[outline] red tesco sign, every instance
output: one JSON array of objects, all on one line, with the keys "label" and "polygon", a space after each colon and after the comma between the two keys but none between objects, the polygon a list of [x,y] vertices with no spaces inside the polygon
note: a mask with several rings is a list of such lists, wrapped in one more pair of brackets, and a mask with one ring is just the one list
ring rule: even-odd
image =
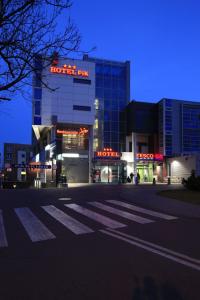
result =
[{"label": "red tesco sign", "polygon": [[159,161],[163,161],[163,155],[158,153],[155,154],[151,153],[137,153],[136,155],[136,159],[141,160],[153,160],[151,161],[155,160]]}]

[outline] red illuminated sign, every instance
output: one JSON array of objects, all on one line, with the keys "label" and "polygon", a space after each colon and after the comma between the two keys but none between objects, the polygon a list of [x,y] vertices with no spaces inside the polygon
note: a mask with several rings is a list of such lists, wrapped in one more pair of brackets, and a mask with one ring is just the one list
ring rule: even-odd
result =
[{"label": "red illuminated sign", "polygon": [[110,148],[104,148],[103,151],[99,151],[95,152],[95,157],[100,158],[119,158],[121,155],[121,153],[114,151]]},{"label": "red illuminated sign", "polygon": [[84,128],[80,128],[79,130],[59,130],[58,128],[57,133],[57,134],[68,135],[78,135],[83,136],[87,134],[88,133],[88,129]]},{"label": "red illuminated sign", "polygon": [[163,154],[159,154],[158,152],[158,154],[154,154],[154,159],[157,160],[163,161]]},{"label": "red illuminated sign", "polygon": [[77,68],[74,64],[73,66],[71,65],[66,65],[66,64],[61,67],[55,66],[51,66],[50,68],[50,72],[53,73],[60,74],[64,74],[74,76],[87,77],[89,76],[89,72],[84,70],[78,69]]},{"label": "red illuminated sign", "polygon": [[158,153],[154,154],[150,153],[137,153],[136,156],[137,159],[142,160],[156,160],[163,161],[163,155]]}]

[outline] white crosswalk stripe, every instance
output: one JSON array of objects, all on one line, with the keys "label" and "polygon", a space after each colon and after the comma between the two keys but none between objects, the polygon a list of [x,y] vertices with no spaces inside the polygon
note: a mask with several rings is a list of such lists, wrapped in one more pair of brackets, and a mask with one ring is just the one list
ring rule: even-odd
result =
[{"label": "white crosswalk stripe", "polygon": [[36,242],[45,240],[54,239],[55,237],[55,235],[49,231],[47,227],[35,216],[29,208],[25,207],[21,208],[16,208],[15,211],[18,217],[22,224],[28,235],[32,241],[32,242]]},{"label": "white crosswalk stripe", "polygon": [[173,220],[178,218],[176,217],[162,213],[157,212],[147,209],[142,208],[128,203],[116,200],[106,200],[106,202],[107,202],[130,209],[131,210],[139,212],[156,217],[167,220]]},{"label": "white crosswalk stripe", "polygon": [[145,224],[154,222],[154,221],[147,218],[144,218],[130,213],[122,210],[117,209],[107,205],[105,205],[99,202],[89,202],[89,204],[93,206],[101,209],[111,213],[122,217],[130,220],[141,224]]},{"label": "white crosswalk stripe", "polygon": [[117,221],[111,219],[98,213],[92,211],[79,205],[75,204],[65,204],[66,207],[70,208],[75,211],[83,215],[88,217],[89,218],[110,228],[114,228],[113,229],[125,227],[126,225],[123,224]]},{"label": "white crosswalk stripe", "polygon": [[[168,221],[177,219],[177,217],[147,209],[126,202],[115,200],[105,200],[108,205],[106,205],[100,202],[87,202],[87,204],[96,208],[118,216],[122,219],[127,219],[140,224],[148,224],[156,221],[155,218],[163,219]],[[55,239],[56,237],[37,216],[33,213],[31,209],[27,207],[22,207],[20,208],[15,208],[14,210],[20,222],[23,226],[31,241],[35,242]],[[61,209],[59,209],[53,205],[40,206],[47,214],[48,218],[46,216],[45,222],[49,222],[48,217],[52,221],[51,217],[63,225],[63,226],[76,235],[79,235],[92,233],[96,230],[89,227],[78,220],[80,216],[73,217],[69,215]],[[63,210],[64,206],[68,209],[86,217],[106,227],[106,228],[115,229],[126,227],[128,225],[116,220],[112,217],[109,217],[81,205],[72,203],[68,204],[63,204]],[[8,243],[6,233],[3,215],[3,212],[0,208],[0,248],[8,247]],[[128,212],[128,210],[146,214],[154,217],[154,220]],[[127,211],[110,206],[114,205],[126,208]]]},{"label": "white crosswalk stripe", "polygon": [[65,213],[59,209],[52,205],[48,205],[50,206],[42,206],[43,209],[50,215],[67,228],[74,233],[78,235],[79,234],[90,233],[94,231],[88,227]]},{"label": "white crosswalk stripe", "polygon": [[7,241],[5,229],[4,225],[3,218],[2,210],[0,210],[0,247],[6,247],[8,246],[8,242]]}]

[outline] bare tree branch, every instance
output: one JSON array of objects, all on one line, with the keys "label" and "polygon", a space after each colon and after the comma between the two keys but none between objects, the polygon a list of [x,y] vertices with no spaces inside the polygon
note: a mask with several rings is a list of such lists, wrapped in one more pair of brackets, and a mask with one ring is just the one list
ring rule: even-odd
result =
[{"label": "bare tree branch", "polygon": [[[63,56],[68,56],[70,52],[79,52],[81,38],[78,30],[69,17],[69,10],[72,5],[71,1],[67,0],[0,0],[0,96],[6,98],[5,93],[11,93],[20,90],[22,84],[27,84],[26,80],[29,79],[31,74],[41,71],[41,67],[34,62],[38,58],[43,60],[44,67],[52,63],[52,53],[62,53]],[[46,87],[51,88],[45,83],[44,78],[39,78]],[[5,95],[1,95],[2,91]]]}]

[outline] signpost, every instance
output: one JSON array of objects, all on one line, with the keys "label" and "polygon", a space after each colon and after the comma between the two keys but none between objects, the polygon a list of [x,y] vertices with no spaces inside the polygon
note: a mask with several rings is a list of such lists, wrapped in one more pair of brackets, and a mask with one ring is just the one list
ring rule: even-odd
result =
[{"label": "signpost", "polygon": [[12,167],[15,168],[21,168],[26,169],[24,168],[29,169],[51,169],[51,165],[47,165],[43,164],[39,165],[35,164],[36,165],[32,164],[13,164]]}]

